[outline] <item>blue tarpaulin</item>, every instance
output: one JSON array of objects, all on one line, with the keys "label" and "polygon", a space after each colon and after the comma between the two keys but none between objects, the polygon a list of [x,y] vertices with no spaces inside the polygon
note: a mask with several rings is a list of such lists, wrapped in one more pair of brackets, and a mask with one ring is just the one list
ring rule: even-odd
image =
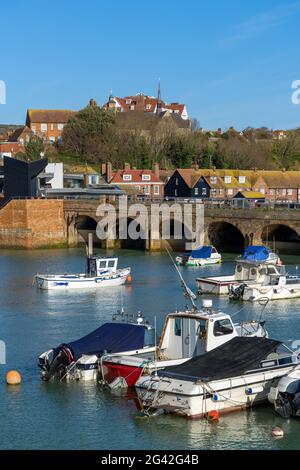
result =
[{"label": "blue tarpaulin", "polygon": [[264,261],[269,257],[270,251],[269,249],[263,246],[248,246],[245,251],[243,257],[244,260],[251,261]]},{"label": "blue tarpaulin", "polygon": [[195,259],[197,259],[210,258],[211,256],[212,251],[212,247],[210,246],[202,246],[192,251],[189,255],[191,257]]},{"label": "blue tarpaulin", "polygon": [[91,354],[102,355],[105,351],[109,353],[115,353],[128,351],[142,349],[144,345],[144,340],[145,328],[143,325],[122,323],[107,323],[80,339],[65,345],[71,349],[75,361],[84,354],[91,355]]}]

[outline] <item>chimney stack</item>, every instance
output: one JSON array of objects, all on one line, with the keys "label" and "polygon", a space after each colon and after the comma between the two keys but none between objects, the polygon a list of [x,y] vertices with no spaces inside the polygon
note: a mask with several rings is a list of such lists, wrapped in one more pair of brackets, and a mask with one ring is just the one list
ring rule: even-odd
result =
[{"label": "chimney stack", "polygon": [[131,168],[130,163],[126,162],[124,164],[124,170],[130,170]]},{"label": "chimney stack", "polygon": [[106,165],[106,180],[109,184],[111,180],[113,175],[112,174],[112,166],[111,162],[107,162]]},{"label": "chimney stack", "polygon": [[160,167],[159,162],[158,164],[157,162],[153,164],[152,170],[154,173],[156,177],[156,178],[160,178]]},{"label": "chimney stack", "polygon": [[194,163],[191,165],[191,168],[197,171],[199,170],[199,165],[198,165]]},{"label": "chimney stack", "polygon": [[106,163],[104,163],[102,162],[100,166],[100,173],[103,178],[106,174]]}]

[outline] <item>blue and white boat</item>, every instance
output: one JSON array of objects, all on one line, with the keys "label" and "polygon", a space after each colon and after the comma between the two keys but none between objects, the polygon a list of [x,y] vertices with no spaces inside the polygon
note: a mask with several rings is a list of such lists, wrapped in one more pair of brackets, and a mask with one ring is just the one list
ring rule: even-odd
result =
[{"label": "blue and white boat", "polygon": [[130,275],[131,270],[129,267],[121,269],[117,269],[118,259],[117,257],[103,257],[95,255],[86,257],[86,269],[85,273],[79,274],[37,274],[35,277],[35,281],[38,288],[48,290],[78,289],[95,288],[118,286],[124,284]]},{"label": "blue and white boat", "polygon": [[189,253],[176,257],[176,261],[177,265],[188,266],[203,266],[213,264],[221,263],[222,259],[221,255],[219,254],[214,246],[202,246],[194,250]]}]

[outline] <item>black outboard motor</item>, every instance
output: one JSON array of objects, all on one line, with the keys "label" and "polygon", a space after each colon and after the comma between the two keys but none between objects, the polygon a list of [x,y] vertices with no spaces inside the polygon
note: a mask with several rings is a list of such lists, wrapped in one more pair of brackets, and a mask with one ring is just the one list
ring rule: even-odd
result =
[{"label": "black outboard motor", "polygon": [[43,381],[48,381],[52,378],[56,377],[60,379],[65,375],[67,367],[73,362],[73,356],[69,348],[64,345],[62,345],[57,348],[52,349],[44,353],[39,357],[39,361],[38,365],[41,370],[41,377]]},{"label": "black outboard motor", "polygon": [[235,286],[231,284],[229,287],[229,298],[232,300],[240,300],[243,296],[246,285],[247,284],[241,284],[237,286]]}]

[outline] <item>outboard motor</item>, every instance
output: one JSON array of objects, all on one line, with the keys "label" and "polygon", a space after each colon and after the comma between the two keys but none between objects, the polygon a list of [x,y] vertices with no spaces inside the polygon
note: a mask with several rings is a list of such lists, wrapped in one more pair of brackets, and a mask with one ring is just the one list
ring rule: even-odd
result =
[{"label": "outboard motor", "polygon": [[246,285],[247,284],[233,285],[231,284],[229,287],[229,298],[233,300],[240,300],[243,296]]},{"label": "outboard motor", "polygon": [[62,345],[57,348],[52,349],[44,353],[39,357],[39,361],[38,365],[41,370],[41,377],[43,381],[49,381],[50,379],[55,377],[62,378],[66,372],[67,367],[73,362],[73,356],[69,348],[64,345]]},{"label": "outboard motor", "polygon": [[291,416],[300,416],[300,370],[298,369],[281,378],[278,384],[277,391],[277,395],[275,401],[274,400],[275,411],[283,417],[288,418]]}]

